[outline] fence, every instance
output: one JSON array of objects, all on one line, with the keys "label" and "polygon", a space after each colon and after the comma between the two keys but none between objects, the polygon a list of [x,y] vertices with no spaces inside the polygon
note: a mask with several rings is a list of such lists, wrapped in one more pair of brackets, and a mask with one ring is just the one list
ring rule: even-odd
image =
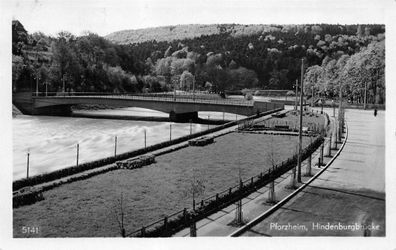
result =
[{"label": "fence", "polygon": [[[164,217],[130,233],[125,234],[128,237],[168,237],[180,230],[187,227],[192,223],[204,218],[213,213],[232,204],[260,188],[275,180],[296,166],[297,162],[297,154],[281,163],[280,165],[245,180],[238,185],[233,186],[207,198],[201,200],[195,210],[186,208]],[[319,136],[306,148],[302,152],[302,160],[304,160],[310,156],[324,141],[323,137]]]}]

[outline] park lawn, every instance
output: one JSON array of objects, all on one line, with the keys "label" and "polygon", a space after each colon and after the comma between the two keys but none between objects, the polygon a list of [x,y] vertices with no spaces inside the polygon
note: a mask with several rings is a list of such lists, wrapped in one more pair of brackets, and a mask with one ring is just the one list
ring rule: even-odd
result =
[{"label": "park lawn", "polygon": [[[257,124],[265,124],[266,126],[270,126],[272,127],[276,125],[286,125],[294,129],[294,128],[298,128],[299,124],[299,115],[297,114],[293,114],[293,112],[287,112],[285,117],[281,118],[272,117],[269,119],[258,122]],[[314,116],[310,116],[307,112],[305,112],[303,118],[303,127],[314,127],[314,126],[323,128],[326,120],[324,116],[319,113],[314,112]]]},{"label": "park lawn", "polygon": [[[20,207],[13,210],[13,229],[14,237],[109,237],[120,236],[119,229],[115,214],[120,209],[113,209],[122,193],[124,205],[126,234],[185,207],[190,208],[192,204],[192,200],[188,192],[194,174],[197,179],[203,180],[205,187],[204,195],[198,198],[198,202],[203,197],[207,197],[237,184],[239,173],[246,179],[268,169],[270,165],[268,155],[272,144],[275,159],[279,162],[295,154],[298,136],[286,136],[262,135],[243,133],[232,133],[215,139],[216,143],[202,147],[190,147],[161,156],[156,159],[157,163],[136,170],[117,170],[93,177],[85,180],[63,185],[57,188],[44,192],[45,199],[32,205]],[[21,230],[22,226],[39,227],[39,234],[22,234]],[[304,137],[303,142],[306,147],[310,139]]]}]

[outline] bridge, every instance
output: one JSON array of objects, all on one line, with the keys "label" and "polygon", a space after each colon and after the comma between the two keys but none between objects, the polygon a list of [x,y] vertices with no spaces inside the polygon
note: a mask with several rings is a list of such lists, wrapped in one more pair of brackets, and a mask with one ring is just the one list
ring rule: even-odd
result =
[{"label": "bridge", "polygon": [[285,107],[283,103],[277,103],[254,101],[249,101],[241,99],[227,99],[189,96],[185,95],[168,96],[164,95],[134,95],[112,94],[99,94],[73,93],[61,95],[44,95],[40,94],[33,96],[31,92],[23,92],[13,94],[13,104],[25,114],[36,115],[71,115],[71,106],[81,104],[102,104],[112,106],[123,106],[136,107],[160,111],[167,113],[172,121],[185,121],[198,119],[198,111],[210,111],[231,113],[248,116],[258,113]]}]

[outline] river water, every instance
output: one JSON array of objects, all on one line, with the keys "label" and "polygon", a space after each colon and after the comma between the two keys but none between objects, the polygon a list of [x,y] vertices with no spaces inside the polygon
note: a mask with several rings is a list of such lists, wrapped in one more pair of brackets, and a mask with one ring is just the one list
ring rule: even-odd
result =
[{"label": "river water", "polygon": [[[180,137],[190,133],[190,123],[155,122],[126,120],[96,119],[46,116],[35,116],[19,115],[14,117],[12,121],[13,129],[13,180],[26,177],[27,155],[29,151],[29,176],[76,165],[77,145],[79,143],[79,163],[82,163],[114,155],[115,143],[115,136],[117,136],[117,153],[122,153],[144,147],[144,131],[146,131],[147,146],[170,139],[170,124],[172,124],[172,138]],[[168,114],[139,108],[121,108],[117,109],[84,111],[84,113],[141,116],[159,116],[168,117]],[[213,112],[199,112],[199,118],[222,119],[223,113]],[[209,125],[192,124],[192,133],[207,129]],[[225,113],[223,117],[227,120],[239,119],[244,116]]]},{"label": "river water", "polygon": [[[190,134],[190,123],[182,123],[102,119],[43,116],[36,116],[18,115],[12,118],[13,132],[13,180],[26,177],[27,155],[29,151],[29,177],[38,174],[76,165],[77,145],[79,143],[79,163],[82,163],[114,155],[115,143],[115,136],[117,136],[117,153],[122,153],[144,147],[144,131],[146,131],[146,140],[147,146],[168,140],[170,136],[170,124],[172,124],[172,139]],[[168,114],[152,110],[131,107],[125,108],[79,111],[79,113],[110,115],[133,116],[168,117]],[[244,116],[219,112],[198,112],[201,119],[232,120],[244,118]],[[208,129],[208,125],[192,124],[192,133]],[[266,97],[254,96],[254,100],[267,101],[271,98]],[[243,98],[243,96],[234,95],[229,98]]]}]

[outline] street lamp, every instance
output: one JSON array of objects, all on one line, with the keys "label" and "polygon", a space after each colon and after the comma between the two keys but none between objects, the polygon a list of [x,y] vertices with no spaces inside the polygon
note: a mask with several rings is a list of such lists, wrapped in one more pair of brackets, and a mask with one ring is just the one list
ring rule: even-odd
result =
[{"label": "street lamp", "polygon": [[314,86],[312,83],[311,92],[311,108],[313,108],[314,104]]},{"label": "street lamp", "polygon": [[323,111],[324,101],[325,100],[321,99],[321,114],[323,114]]},{"label": "street lamp", "polygon": [[301,76],[300,102],[299,130],[299,141],[297,165],[297,180],[300,184],[301,182],[301,172],[302,152],[302,132],[303,112],[303,97],[304,95],[303,90],[304,70],[304,60],[302,57],[301,62]]},{"label": "street lamp", "polygon": [[295,90],[295,105],[294,109],[297,110],[297,107],[298,103],[297,105],[298,101],[298,79],[296,79]]},{"label": "street lamp", "polygon": [[45,86],[45,96],[47,96],[48,90],[48,88],[49,82],[47,81],[44,82]]},{"label": "street lamp", "polygon": [[195,76],[193,76],[193,99],[195,102]]},{"label": "street lamp", "polygon": [[40,79],[39,75],[39,71],[37,71],[36,76],[36,96],[38,96],[38,91],[39,77]]},{"label": "street lamp", "polygon": [[341,115],[340,117],[342,106],[342,97],[343,99],[342,90],[342,81],[340,81],[339,98],[339,102],[338,119],[338,125],[339,123],[338,132],[338,137],[341,142],[342,131],[341,122]]},{"label": "street lamp", "polygon": [[63,84],[62,91],[64,95],[65,93],[65,78],[66,76],[67,75],[63,74],[62,79]]}]

